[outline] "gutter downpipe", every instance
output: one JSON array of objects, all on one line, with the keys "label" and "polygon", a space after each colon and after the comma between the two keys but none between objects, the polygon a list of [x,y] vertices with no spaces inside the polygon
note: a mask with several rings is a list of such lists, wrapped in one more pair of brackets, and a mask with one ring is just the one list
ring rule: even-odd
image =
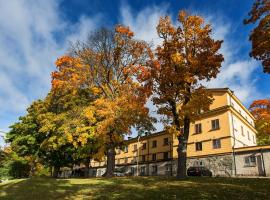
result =
[{"label": "gutter downpipe", "polygon": [[[234,166],[235,174],[233,175],[237,176],[236,159],[235,161],[235,136],[234,129],[235,131],[234,127],[233,114],[231,111],[232,128],[233,128],[232,134],[233,132],[234,143],[232,148],[233,152],[233,161],[234,165],[233,163]],[[231,96],[230,94],[230,107],[232,107]]]},{"label": "gutter downpipe", "polygon": [[139,146],[140,142],[139,144],[140,140],[140,136],[138,136],[137,145],[137,176],[139,176],[139,158],[140,154],[139,156],[139,150],[140,150]]}]

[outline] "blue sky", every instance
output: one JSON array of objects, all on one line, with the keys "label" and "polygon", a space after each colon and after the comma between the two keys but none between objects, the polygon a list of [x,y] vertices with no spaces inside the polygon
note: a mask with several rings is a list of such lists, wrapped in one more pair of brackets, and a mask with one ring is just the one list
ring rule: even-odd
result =
[{"label": "blue sky", "polygon": [[169,1],[139,0],[124,1],[108,0],[65,0],[0,0],[0,130],[8,132],[8,127],[24,114],[27,107],[32,101],[45,96],[50,87],[50,74],[54,69],[54,62],[57,57],[65,53],[70,41],[84,40],[88,32],[102,26],[112,27],[116,24],[122,24],[130,26],[137,38],[150,41],[157,45],[160,41],[156,34],[155,28],[160,16],[170,15],[175,22],[179,9],[185,9],[190,13],[204,16],[207,22],[212,24],[214,38],[224,40],[223,46],[221,50],[225,58],[221,72],[215,80],[206,84],[210,87],[230,87],[243,102],[248,107],[252,100],[270,97],[270,75],[263,74],[261,65],[249,57],[250,44],[248,35],[253,26],[244,26],[242,22],[252,5],[253,0],[173,0]]}]

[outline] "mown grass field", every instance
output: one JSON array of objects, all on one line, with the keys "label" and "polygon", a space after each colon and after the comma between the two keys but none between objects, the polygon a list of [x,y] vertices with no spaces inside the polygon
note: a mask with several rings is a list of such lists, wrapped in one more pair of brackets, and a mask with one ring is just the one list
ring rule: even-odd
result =
[{"label": "mown grass field", "polygon": [[98,199],[102,200],[111,199],[123,199],[127,200],[138,199],[142,199],[146,200],[153,199],[157,200],[164,199],[199,199],[224,199],[237,200],[241,199],[245,200],[249,199],[253,200],[258,199],[265,200],[270,199],[270,179],[256,179],[244,178],[240,179],[234,178],[189,178],[185,180],[177,180],[174,178],[150,177],[128,178],[123,177],[109,179],[103,178],[81,179],[60,179],[44,178],[22,179],[14,180],[0,184],[0,199],[21,200],[39,200],[78,199]]}]

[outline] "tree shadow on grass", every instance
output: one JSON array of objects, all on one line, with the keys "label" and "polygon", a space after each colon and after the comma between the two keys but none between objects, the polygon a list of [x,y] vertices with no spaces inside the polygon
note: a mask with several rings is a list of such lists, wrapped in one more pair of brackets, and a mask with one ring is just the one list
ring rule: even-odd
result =
[{"label": "tree shadow on grass", "polygon": [[4,199],[21,200],[25,199],[29,200],[72,199],[92,199],[96,200],[117,199],[123,199],[127,200],[140,199],[148,200],[155,199],[161,200],[166,199],[228,199],[232,200],[237,199],[243,200],[250,199],[270,199],[269,191],[270,185],[270,179],[248,179],[216,178],[190,178],[183,180],[176,180],[175,178],[157,177],[122,177],[120,178],[114,178],[70,179],[62,179],[40,178],[24,180],[13,184],[9,184],[0,186],[0,199]]},{"label": "tree shadow on grass", "polygon": [[27,179],[20,181],[16,183],[0,186],[0,199],[15,200],[27,200],[60,199],[68,199],[69,195],[75,193],[79,190],[83,189],[83,186],[76,185],[74,186],[70,184],[68,180],[60,180],[49,178],[34,178],[32,179]]},{"label": "tree shadow on grass", "polygon": [[270,180],[263,180],[227,179],[222,178],[218,179],[212,178],[190,178],[180,181],[173,178],[154,178],[151,177],[147,178],[135,178],[127,180],[128,179],[111,179],[107,181],[113,182],[113,184],[109,184],[105,187],[95,188],[95,196],[92,198],[96,200],[101,199],[126,199],[130,200],[135,199],[182,199],[180,200],[189,199],[241,199],[245,200],[248,199],[270,199],[269,192],[270,184]]}]

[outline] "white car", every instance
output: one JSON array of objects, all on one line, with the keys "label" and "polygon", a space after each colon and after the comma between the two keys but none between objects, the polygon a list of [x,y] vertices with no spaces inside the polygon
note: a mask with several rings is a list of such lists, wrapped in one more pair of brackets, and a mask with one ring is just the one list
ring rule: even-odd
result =
[{"label": "white car", "polygon": [[114,172],[114,176],[118,177],[122,177],[125,176],[124,173],[118,172]]}]

